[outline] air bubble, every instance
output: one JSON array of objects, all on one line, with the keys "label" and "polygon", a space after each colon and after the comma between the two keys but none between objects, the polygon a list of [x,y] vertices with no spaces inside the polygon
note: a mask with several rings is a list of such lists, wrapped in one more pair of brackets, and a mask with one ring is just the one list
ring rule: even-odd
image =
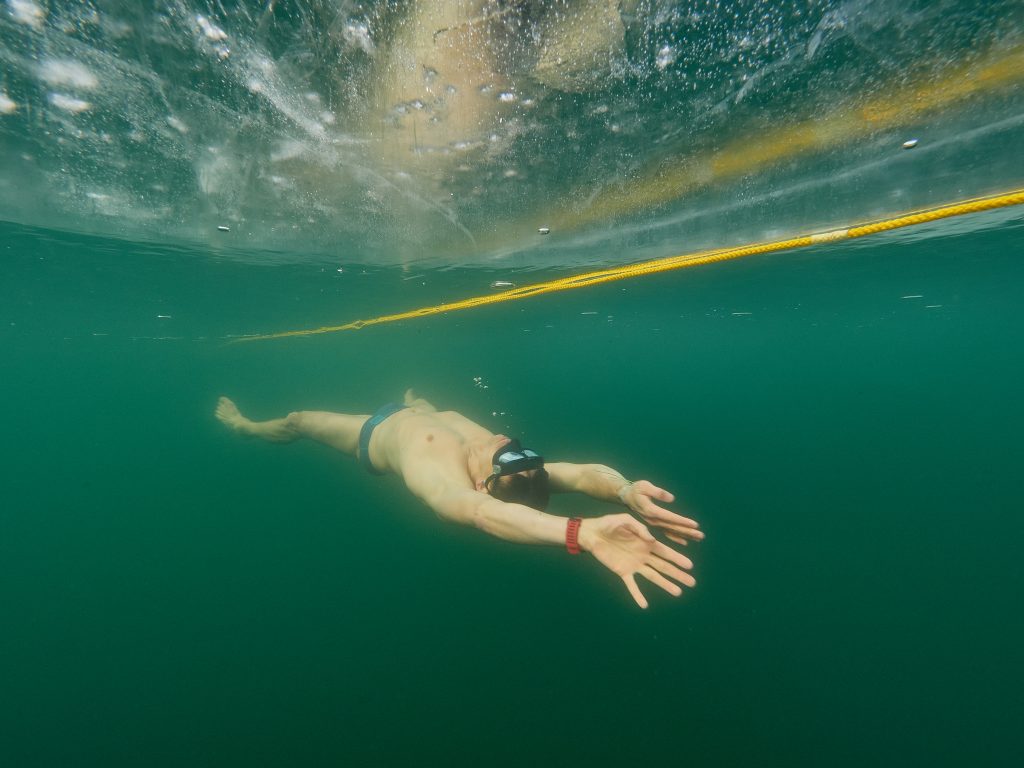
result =
[{"label": "air bubble", "polygon": [[200,30],[208,40],[215,42],[223,41],[227,38],[227,34],[220,28],[198,13],[195,18]]},{"label": "air bubble", "polygon": [[658,52],[656,60],[656,65],[659,70],[664,70],[676,61],[677,53],[670,45],[664,45]]},{"label": "air bubble", "polygon": [[38,30],[42,28],[43,22],[47,13],[30,0],[7,0],[7,4],[10,12],[15,21]]},{"label": "air bubble", "polygon": [[93,90],[100,84],[97,78],[85,65],[73,60],[47,60],[40,66],[40,77],[50,85],[63,86],[87,90]]},{"label": "air bubble", "polygon": [[206,39],[218,43],[222,40],[227,40],[227,34],[209,19],[201,13],[196,13],[196,24],[199,25],[200,32],[206,35]]},{"label": "air bubble", "polygon": [[79,99],[60,93],[50,93],[48,99],[51,104],[56,107],[75,114],[89,110],[93,106],[90,102]]},{"label": "air bubble", "polygon": [[367,54],[373,54],[375,48],[371,38],[367,25],[363,24],[350,23],[343,28],[343,38],[351,45],[359,47]]}]

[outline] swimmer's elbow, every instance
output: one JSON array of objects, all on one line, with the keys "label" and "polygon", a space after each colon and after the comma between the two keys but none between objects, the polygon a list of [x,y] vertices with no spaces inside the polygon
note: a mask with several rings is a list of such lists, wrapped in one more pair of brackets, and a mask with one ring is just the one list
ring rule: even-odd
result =
[{"label": "swimmer's elbow", "polygon": [[433,510],[438,519],[444,522],[453,524],[470,526],[485,530],[484,526],[486,523],[483,516],[477,512],[467,512],[460,510],[444,509],[434,508]]},{"label": "swimmer's elbow", "polygon": [[481,503],[476,498],[468,498],[460,494],[442,494],[426,501],[438,518],[446,522],[483,528],[484,522]]}]

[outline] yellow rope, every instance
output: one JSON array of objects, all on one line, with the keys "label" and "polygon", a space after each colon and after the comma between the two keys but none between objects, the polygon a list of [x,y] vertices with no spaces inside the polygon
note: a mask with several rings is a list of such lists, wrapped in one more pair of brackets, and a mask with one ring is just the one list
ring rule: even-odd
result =
[{"label": "yellow rope", "polygon": [[500,303],[555,292],[591,286],[622,279],[750,256],[855,238],[952,217],[1024,203],[1024,188],[993,196],[973,199],[888,219],[836,230],[784,240],[679,255],[523,286],[506,291],[364,320],[358,320],[341,325],[242,337],[233,341],[251,341],[315,335],[362,328],[369,326]]}]

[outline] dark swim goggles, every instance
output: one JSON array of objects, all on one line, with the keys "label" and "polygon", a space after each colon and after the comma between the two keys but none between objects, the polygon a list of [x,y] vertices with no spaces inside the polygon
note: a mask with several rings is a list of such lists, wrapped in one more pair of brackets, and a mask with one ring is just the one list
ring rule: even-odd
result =
[{"label": "dark swim goggles", "polygon": [[485,481],[485,487],[488,491],[495,480],[501,477],[529,470],[541,468],[544,466],[544,458],[529,448],[522,448],[518,440],[512,439],[507,445],[497,451],[492,458],[492,473]]}]

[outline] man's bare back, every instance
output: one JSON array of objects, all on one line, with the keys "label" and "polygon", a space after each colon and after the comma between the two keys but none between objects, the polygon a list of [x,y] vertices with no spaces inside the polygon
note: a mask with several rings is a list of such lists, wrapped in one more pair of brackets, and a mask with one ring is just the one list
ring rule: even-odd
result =
[{"label": "man's bare back", "polygon": [[[654,501],[673,502],[673,495],[645,480],[632,482],[610,467],[594,464],[548,463],[503,435],[493,433],[455,411],[440,411],[408,390],[401,405],[386,407],[373,416],[314,411],[293,412],[282,418],[257,423],[243,416],[231,400],[221,397],[215,414],[220,421],[238,433],[281,443],[307,437],[357,457],[374,473],[393,472],[402,478],[408,489],[444,520],[474,526],[489,534],[514,542],[541,544],[565,544],[570,553],[588,552],[621,578],[638,606],[648,606],[635,580],[637,573],[676,597],[682,592],[679,584],[694,587],[690,559],[655,538],[645,526],[628,513],[569,519],[545,513],[547,483],[552,493],[579,492],[606,502],[622,504],[679,545],[704,538],[696,522],[661,507]],[[512,480],[519,474],[545,483],[544,505],[537,509],[519,501],[498,498],[497,481]]]}]

